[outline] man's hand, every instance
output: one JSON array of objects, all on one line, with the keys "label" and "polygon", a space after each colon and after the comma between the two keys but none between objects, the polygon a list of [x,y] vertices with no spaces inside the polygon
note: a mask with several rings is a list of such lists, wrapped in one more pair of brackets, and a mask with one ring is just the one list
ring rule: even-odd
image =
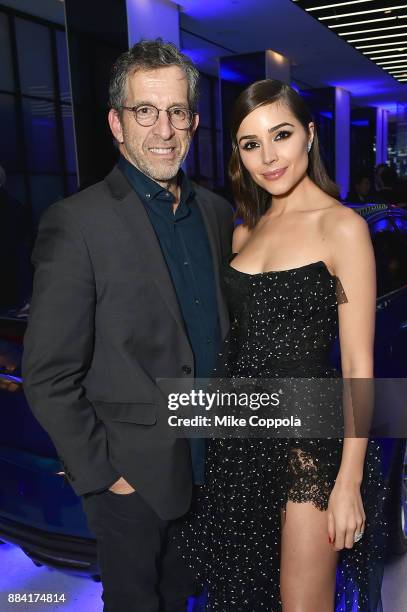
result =
[{"label": "man's hand", "polygon": [[14,392],[20,389],[21,385],[17,381],[9,380],[7,379],[7,375],[13,375],[13,373],[16,369],[17,365],[13,359],[13,358],[6,354],[0,354],[0,374],[6,375],[5,377],[0,377],[0,389],[5,390],[10,392]]},{"label": "man's hand", "polygon": [[135,491],[135,489],[122,477],[121,477],[108,489],[112,492],[116,494],[129,494]]}]

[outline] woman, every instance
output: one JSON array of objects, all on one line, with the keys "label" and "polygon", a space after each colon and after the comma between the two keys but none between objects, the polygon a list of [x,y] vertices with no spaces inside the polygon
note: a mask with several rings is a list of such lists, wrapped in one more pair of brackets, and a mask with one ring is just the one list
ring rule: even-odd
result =
[{"label": "woman", "polygon": [[[367,225],[359,215],[337,202],[338,191],[327,175],[321,161],[315,124],[301,97],[291,87],[275,79],[253,83],[238,97],[232,118],[233,151],[229,169],[237,205],[237,215],[243,222],[234,231],[232,260],[225,264],[224,279],[231,315],[231,329],[221,361],[221,374],[231,378],[316,377],[340,377],[329,363],[329,351],[339,329],[343,378],[373,378],[373,346],[375,311],[375,261]],[[380,510],[377,494],[380,475],[377,445],[365,438],[275,439],[213,439],[209,444],[206,471],[207,479],[187,524],[183,526],[181,548],[203,584],[209,585],[209,610],[236,611],[333,612],[335,599],[341,610],[380,610],[380,571],[377,532]],[[314,412],[332,409],[322,404]]]}]

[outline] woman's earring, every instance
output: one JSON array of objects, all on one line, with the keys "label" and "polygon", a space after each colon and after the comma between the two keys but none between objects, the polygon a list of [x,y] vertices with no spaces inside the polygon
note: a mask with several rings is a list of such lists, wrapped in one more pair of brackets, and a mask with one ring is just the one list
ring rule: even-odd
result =
[{"label": "woman's earring", "polygon": [[311,149],[312,145],[312,142],[309,141],[307,147],[307,152],[309,153]]}]

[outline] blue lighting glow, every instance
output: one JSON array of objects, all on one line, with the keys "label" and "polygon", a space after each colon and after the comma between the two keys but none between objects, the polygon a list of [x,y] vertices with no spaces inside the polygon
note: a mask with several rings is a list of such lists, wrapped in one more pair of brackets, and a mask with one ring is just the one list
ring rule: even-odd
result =
[{"label": "blue lighting glow", "polygon": [[243,85],[247,84],[247,78],[243,75],[237,71],[234,70],[224,65],[221,65],[220,71],[220,75],[221,79],[238,83]]},{"label": "blue lighting glow", "polygon": [[208,50],[196,48],[193,49],[189,48],[188,49],[184,48],[180,50],[191,59],[193,63],[199,67],[201,63],[211,59],[211,55]]},{"label": "blue lighting glow", "polygon": [[[0,545],[0,565],[8,570],[0,572],[0,593],[52,593],[65,596],[65,601],[55,605],[45,604],[41,609],[55,610],[60,609],[66,612],[76,612],[81,609],[90,612],[101,612],[103,605],[101,597],[102,591],[102,584],[94,581],[88,577],[52,569],[45,566],[36,567],[17,545],[7,544]],[[188,602],[187,612],[204,612],[205,608],[206,595],[205,593],[198,598],[191,598]],[[14,605],[21,610],[31,607],[38,609],[38,605],[26,606],[22,603]]]},{"label": "blue lighting glow", "polygon": [[[57,608],[67,612],[77,612],[79,608],[90,612],[100,612],[103,605],[101,598],[102,586],[85,576],[71,575],[45,567],[36,567],[28,557],[16,545],[4,544],[0,547],[1,565],[6,571],[0,572],[0,592],[5,593],[46,593],[65,594],[65,601],[55,605],[50,604],[44,605],[43,610],[47,607],[51,610]],[[21,610],[31,608],[39,610],[38,604],[26,605],[22,604],[13,604]]]},{"label": "blue lighting glow", "polygon": [[367,120],[362,119],[360,120],[353,120],[351,121],[351,125],[361,127],[368,127],[369,125],[369,121]]},{"label": "blue lighting glow", "polygon": [[335,180],[340,188],[341,197],[345,197],[349,189],[350,157],[350,93],[346,90],[336,86],[335,91]]},{"label": "blue lighting glow", "polygon": [[195,0],[177,0],[177,4],[182,8],[182,12],[195,19],[208,19],[212,17],[217,17],[229,15],[231,11],[236,12],[238,11],[240,7],[237,3],[231,3],[230,0],[205,0],[205,2],[198,2]]},{"label": "blue lighting glow", "polygon": [[384,219],[377,221],[375,224],[375,231],[376,233],[384,231],[393,231],[394,227],[393,229],[392,223],[388,220],[390,219]]},{"label": "blue lighting glow", "polygon": [[333,113],[330,111],[319,111],[319,113],[318,114],[327,118],[331,120],[333,119]]},{"label": "blue lighting glow", "polygon": [[383,83],[379,81],[375,80],[349,80],[347,81],[328,81],[328,84],[334,87],[339,87],[349,92],[354,95],[362,96],[366,96],[370,95],[375,94],[385,93],[387,90],[383,88]]},{"label": "blue lighting glow", "polygon": [[[381,102],[377,104],[372,104],[372,106],[380,107],[381,108],[388,111],[392,114],[396,114],[401,111],[400,110],[401,105],[397,102],[390,102],[386,103]],[[406,105],[404,105],[404,108],[406,108]]]},{"label": "blue lighting glow", "polygon": [[[65,602],[55,606],[43,606],[53,610],[60,607],[66,612],[75,612],[79,609],[89,612],[100,612],[103,606],[101,597],[102,591],[102,584],[94,581],[87,577],[70,574],[57,570],[34,566],[31,560],[23,553],[19,547],[9,544],[2,544],[0,548],[1,567],[8,569],[0,573],[0,592],[5,593],[9,592],[20,593],[40,593],[51,592],[59,594],[64,593],[66,598]],[[335,612],[345,612],[345,600],[352,598],[353,602],[352,612],[357,612],[359,595],[356,584],[350,585],[344,584],[339,570],[336,576],[336,586],[339,591],[343,591]],[[199,598],[189,598],[187,612],[205,612],[206,591]]]},{"label": "blue lighting glow", "polygon": [[31,124],[34,126],[49,127],[47,128],[55,129],[55,120],[51,118],[41,117],[33,117],[31,120]]}]

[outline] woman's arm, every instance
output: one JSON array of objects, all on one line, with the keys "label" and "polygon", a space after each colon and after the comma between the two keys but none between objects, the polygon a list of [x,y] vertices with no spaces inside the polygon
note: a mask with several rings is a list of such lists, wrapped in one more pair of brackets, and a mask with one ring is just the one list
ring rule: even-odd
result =
[{"label": "woman's arm", "polygon": [[[341,464],[330,500],[329,535],[335,542],[335,548],[352,547],[355,532],[363,531],[365,519],[360,493],[367,442],[367,438],[359,438],[355,436],[362,425],[366,432],[371,408],[371,386],[368,381],[373,378],[373,350],[376,302],[376,281],[374,253],[367,224],[358,214],[349,209],[341,209],[331,232],[332,262],[335,274],[340,279],[348,301],[338,307],[342,373],[344,379],[349,379],[345,387],[353,392],[346,397],[344,402],[345,420],[345,436],[343,447]],[[353,437],[346,437],[346,431],[355,432]],[[366,379],[362,381],[352,383],[352,379]]]}]

